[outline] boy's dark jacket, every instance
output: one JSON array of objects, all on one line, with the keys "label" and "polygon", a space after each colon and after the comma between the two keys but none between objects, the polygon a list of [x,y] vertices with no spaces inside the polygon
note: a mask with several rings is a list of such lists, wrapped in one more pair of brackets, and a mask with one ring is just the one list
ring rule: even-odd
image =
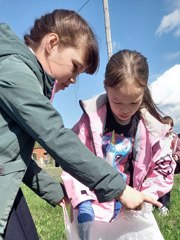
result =
[{"label": "boy's dark jacket", "polygon": [[49,100],[51,96],[54,80],[44,72],[39,62],[31,51],[10,29],[6,24],[0,24],[0,234],[2,234],[6,225],[7,219],[18,190],[22,181],[40,196],[54,206],[64,197],[60,184],[56,182],[45,173],[31,158],[33,147],[36,140],[42,146],[63,169],[71,174],[83,183],[95,191],[98,197],[99,201],[107,201],[112,199],[125,189],[125,184],[119,174],[109,165],[100,159],[97,158],[88,150],[84,146],[72,131],[64,127],[60,114],[55,110]]}]

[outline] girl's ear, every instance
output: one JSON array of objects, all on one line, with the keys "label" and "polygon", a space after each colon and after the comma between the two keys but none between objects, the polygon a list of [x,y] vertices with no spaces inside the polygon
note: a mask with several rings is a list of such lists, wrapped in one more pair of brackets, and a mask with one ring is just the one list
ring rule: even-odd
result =
[{"label": "girl's ear", "polygon": [[59,44],[59,39],[58,35],[54,33],[50,33],[47,38],[46,46],[46,50],[48,53],[52,53],[51,52],[54,48],[56,46]]}]

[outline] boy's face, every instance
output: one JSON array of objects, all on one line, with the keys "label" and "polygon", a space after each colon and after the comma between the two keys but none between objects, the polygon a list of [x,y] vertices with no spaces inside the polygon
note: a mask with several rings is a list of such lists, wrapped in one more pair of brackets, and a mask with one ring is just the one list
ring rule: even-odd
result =
[{"label": "boy's face", "polygon": [[84,62],[84,48],[83,39],[79,42],[77,47],[66,47],[62,44],[61,43],[59,37],[54,33],[49,33],[43,38],[39,47],[35,51],[36,56],[41,63],[44,69],[49,75],[55,79],[56,79],[56,92],[60,90],[63,90],[71,84],[76,82],[76,78],[78,74],[85,72],[85,71],[87,67]]},{"label": "boy's face", "polygon": [[82,48],[78,49],[71,47],[63,48],[59,48],[57,47],[53,53],[48,57],[51,74],[50,75],[54,77],[56,80],[56,92],[60,91],[58,90],[63,90],[71,84],[73,84],[76,82],[76,78],[79,74],[84,72],[86,70],[86,66],[84,66],[83,59],[84,55],[83,54]]}]

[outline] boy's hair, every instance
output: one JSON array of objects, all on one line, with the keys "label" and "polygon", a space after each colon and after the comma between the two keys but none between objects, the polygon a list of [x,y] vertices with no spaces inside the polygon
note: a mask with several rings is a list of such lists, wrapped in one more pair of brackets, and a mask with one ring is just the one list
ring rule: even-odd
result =
[{"label": "boy's hair", "polygon": [[83,40],[84,60],[87,66],[86,73],[93,74],[97,69],[99,65],[99,53],[98,44],[95,36],[92,30],[89,25],[79,14],[74,11],[62,9],[57,9],[50,13],[48,13],[35,20],[34,26],[30,29],[30,33],[25,35],[24,38],[25,44],[33,49],[37,49],[45,35],[49,33],[56,33],[60,40],[60,44],[64,47],[70,47],[79,48]]},{"label": "boy's hair", "polygon": [[162,117],[159,112],[161,112],[155,104],[151,96],[151,95],[150,91],[148,87],[148,83],[149,69],[146,57],[144,57],[140,52],[124,49],[112,55],[106,67],[104,85],[105,89],[108,87],[113,87],[119,84],[123,84],[129,81],[130,81],[136,84],[136,86],[141,87],[144,89],[144,94],[142,103],[141,107],[146,107],[149,112],[157,119],[162,122]]}]

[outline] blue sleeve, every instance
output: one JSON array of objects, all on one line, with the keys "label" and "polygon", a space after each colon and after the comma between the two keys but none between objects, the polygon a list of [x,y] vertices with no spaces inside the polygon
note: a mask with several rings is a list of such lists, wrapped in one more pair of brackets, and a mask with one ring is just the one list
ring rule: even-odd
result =
[{"label": "blue sleeve", "polygon": [[115,219],[116,217],[120,211],[122,207],[122,204],[118,201],[116,201],[115,204],[114,217]]},{"label": "blue sleeve", "polygon": [[90,221],[93,221],[95,218],[94,212],[91,201],[90,200],[86,200],[88,201],[85,201],[79,204],[78,207],[78,215],[77,217],[78,223],[82,223]]}]

